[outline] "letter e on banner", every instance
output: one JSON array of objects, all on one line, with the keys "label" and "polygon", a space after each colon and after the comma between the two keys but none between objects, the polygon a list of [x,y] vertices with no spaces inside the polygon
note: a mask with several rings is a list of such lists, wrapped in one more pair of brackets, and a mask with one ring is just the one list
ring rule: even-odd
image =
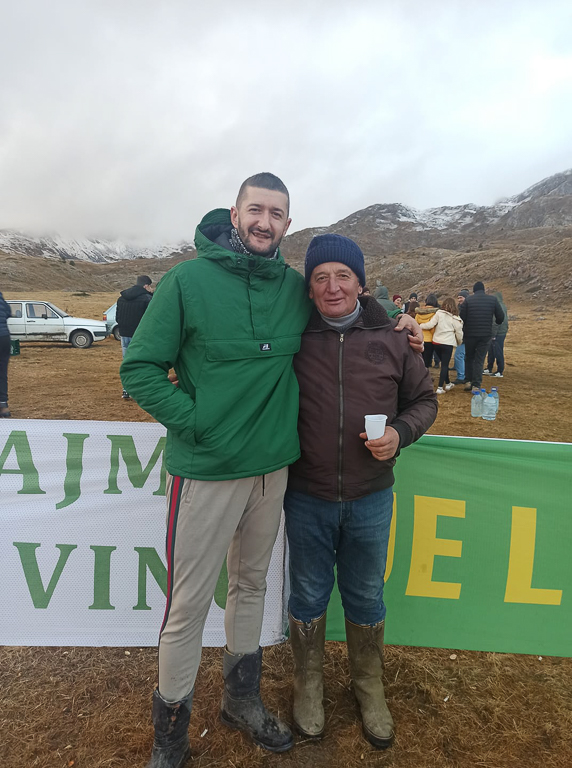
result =
[{"label": "letter e on banner", "polygon": [[432,576],[435,556],[454,557],[461,557],[462,541],[436,538],[438,516],[465,518],[465,501],[418,496],[414,496],[414,526],[410,570],[406,595],[413,596],[458,599],[460,595],[461,583],[433,581]]}]

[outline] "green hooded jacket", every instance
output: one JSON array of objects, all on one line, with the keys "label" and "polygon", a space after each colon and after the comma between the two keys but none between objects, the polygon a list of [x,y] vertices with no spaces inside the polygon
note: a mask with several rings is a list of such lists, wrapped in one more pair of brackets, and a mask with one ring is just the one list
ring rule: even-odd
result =
[{"label": "green hooded jacket", "polygon": [[[203,480],[222,480],[266,474],[293,463],[300,456],[297,432],[298,386],[291,359],[299,349],[301,336],[312,310],[302,275],[287,266],[279,252],[276,259],[235,253],[214,241],[231,227],[229,210],[217,209],[206,215],[196,230],[197,258],[178,264],[162,278],[130,344],[121,367],[122,384],[139,405],[167,428],[166,467],[172,475]],[[167,377],[170,368],[175,368],[180,386],[174,387]]]},{"label": "green hooded jacket", "polygon": [[499,291],[492,294],[496,296],[502,309],[504,313],[504,320],[498,325],[493,317],[492,333],[494,337],[508,334],[507,333],[509,324],[508,321],[508,314],[506,306],[504,302],[502,293]]},{"label": "green hooded jacket", "polygon": [[402,310],[397,307],[397,305],[389,299],[389,293],[387,287],[382,285],[379,285],[374,289],[373,296],[386,311],[390,318],[394,318],[402,314]]}]

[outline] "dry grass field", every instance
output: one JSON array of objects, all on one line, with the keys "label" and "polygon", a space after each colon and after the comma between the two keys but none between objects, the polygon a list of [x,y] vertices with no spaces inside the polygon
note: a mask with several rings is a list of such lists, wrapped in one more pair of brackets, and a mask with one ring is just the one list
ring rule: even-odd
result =
[{"label": "dry grass field", "polygon": [[[249,745],[240,734],[227,731],[216,717],[222,688],[219,649],[205,649],[195,697],[191,734],[195,768],[279,766],[334,768],[375,765],[396,768],[569,768],[572,764],[572,660],[433,649],[388,647],[386,669],[387,693],[398,731],[394,747],[382,754],[363,740],[348,676],[344,644],[327,643],[326,688],[327,735],[321,743],[300,742],[292,752],[277,757]],[[155,678],[155,649],[5,648],[0,650],[0,768],[133,768],[145,765],[151,748],[150,701]],[[571,442],[572,416],[568,394],[572,368],[568,316],[515,303],[506,295],[512,320],[506,346],[507,367],[504,378],[498,381],[502,408],[495,423],[470,418],[469,395],[457,388],[440,399],[440,413],[431,433]],[[118,370],[121,358],[120,344],[111,338],[82,351],[60,343],[22,343],[22,354],[10,361],[10,406],[15,418],[80,419],[151,421],[133,401],[122,401]],[[291,664],[287,645],[266,650],[263,692],[268,702],[288,720]],[[99,318],[117,294],[99,293],[83,296],[60,292],[37,292],[36,298],[47,298],[71,314]],[[6,298],[17,298],[15,291],[5,291]]]}]

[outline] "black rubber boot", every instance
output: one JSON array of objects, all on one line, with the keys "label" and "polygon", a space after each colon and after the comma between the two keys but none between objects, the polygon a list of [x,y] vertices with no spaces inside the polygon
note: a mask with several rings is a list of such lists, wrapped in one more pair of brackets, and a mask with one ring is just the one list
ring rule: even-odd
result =
[{"label": "black rubber boot", "polygon": [[174,703],[165,702],[156,689],[153,695],[152,717],[155,733],[151,759],[146,768],[182,768],[191,754],[189,743],[188,732],[192,702],[193,692],[184,700]]},{"label": "black rubber boot", "polygon": [[225,725],[248,733],[256,745],[273,752],[283,752],[288,750],[295,744],[290,728],[267,710],[260,697],[260,683],[262,660],[262,647],[256,652],[251,654],[233,655],[225,648],[223,664],[224,692],[221,707],[221,720]]}]

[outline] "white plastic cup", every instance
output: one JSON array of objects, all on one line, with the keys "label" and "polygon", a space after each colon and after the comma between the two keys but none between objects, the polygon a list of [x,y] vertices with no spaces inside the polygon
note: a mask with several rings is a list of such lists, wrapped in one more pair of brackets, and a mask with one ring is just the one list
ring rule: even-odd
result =
[{"label": "white plastic cup", "polygon": [[384,435],[387,418],[387,415],[379,414],[375,415],[365,415],[365,429],[368,439],[372,440],[380,438]]}]

